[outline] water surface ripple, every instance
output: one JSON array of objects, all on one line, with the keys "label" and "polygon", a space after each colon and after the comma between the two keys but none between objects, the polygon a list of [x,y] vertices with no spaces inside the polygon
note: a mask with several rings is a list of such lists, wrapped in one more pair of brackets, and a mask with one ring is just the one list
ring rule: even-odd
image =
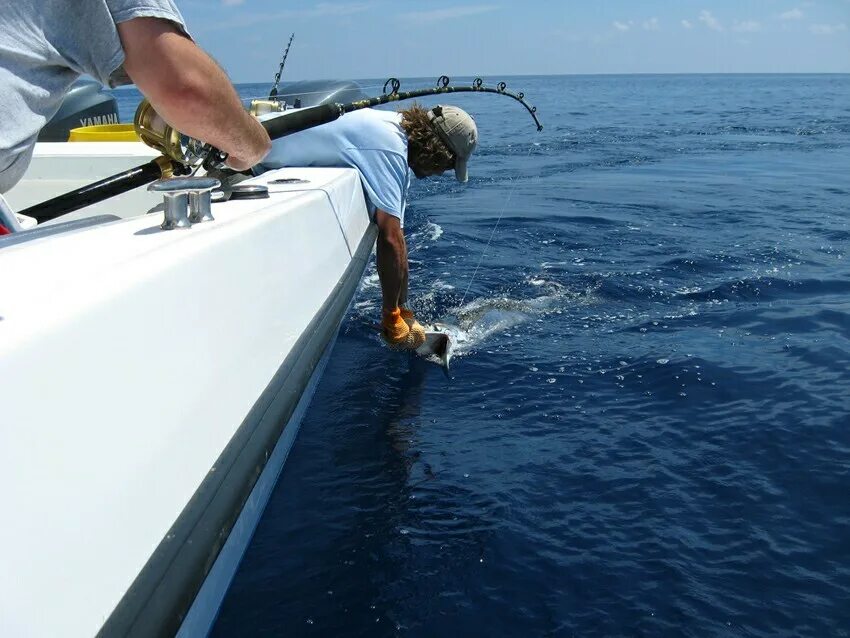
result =
[{"label": "water surface ripple", "polygon": [[[384,349],[373,330],[379,299],[374,266],[369,268],[283,475],[221,612],[214,636],[638,636],[847,636],[850,632],[850,281],[847,198],[850,188],[850,76],[607,76],[510,79],[537,105],[547,130],[538,135],[518,105],[492,96],[453,95],[451,101],[475,113],[482,139],[468,186],[443,178],[416,184],[408,215],[413,304],[425,320],[451,318],[471,333],[448,379],[437,367]],[[504,208],[504,216],[467,298],[460,302],[495,222]]]}]

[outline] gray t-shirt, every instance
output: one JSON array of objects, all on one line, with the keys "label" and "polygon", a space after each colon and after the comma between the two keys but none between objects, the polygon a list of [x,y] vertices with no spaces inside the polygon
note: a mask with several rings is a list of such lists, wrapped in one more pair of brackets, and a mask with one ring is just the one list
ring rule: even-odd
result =
[{"label": "gray t-shirt", "polygon": [[173,0],[14,0],[4,2],[0,14],[0,193],[6,192],[19,180],[28,166],[37,137],[41,129],[58,110],[68,89],[80,75],[87,74],[112,87],[130,83],[122,67],[125,57],[117,31],[116,24],[140,17],[154,17],[169,20],[185,31],[184,21]]}]

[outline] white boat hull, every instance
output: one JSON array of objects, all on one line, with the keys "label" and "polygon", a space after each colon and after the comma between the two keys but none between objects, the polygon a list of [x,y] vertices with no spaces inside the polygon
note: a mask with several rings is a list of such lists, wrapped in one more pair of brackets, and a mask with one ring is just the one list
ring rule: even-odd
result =
[{"label": "white boat hull", "polygon": [[[24,241],[0,240],[0,494],[9,517],[0,529],[0,635],[173,635],[185,622],[208,627],[295,435],[302,398],[319,377],[319,369],[353,295],[374,243],[375,228],[369,221],[357,172],[346,169],[283,169],[252,180],[270,185],[271,199],[213,204],[215,220],[184,230],[160,231],[158,215],[135,217]],[[307,178],[308,184],[278,185],[268,182],[281,177]]]},{"label": "white boat hull", "polygon": [[263,513],[294,442],[304,416],[321,378],[335,342],[335,338],[328,345],[307,386],[263,470],[217,558],[180,627],[176,638],[196,638],[208,635],[214,623],[223,600]]}]

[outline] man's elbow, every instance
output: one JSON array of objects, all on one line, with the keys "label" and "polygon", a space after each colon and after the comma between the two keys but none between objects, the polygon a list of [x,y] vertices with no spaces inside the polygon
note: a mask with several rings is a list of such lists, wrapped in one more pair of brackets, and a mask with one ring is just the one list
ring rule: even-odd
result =
[{"label": "man's elbow", "polygon": [[403,232],[397,224],[383,224],[379,222],[377,225],[378,227],[378,239],[383,241],[396,242],[403,241]]},{"label": "man's elbow", "polygon": [[208,79],[198,69],[184,68],[171,77],[164,79],[157,91],[159,103],[172,109],[179,109],[187,113],[201,111],[211,105],[213,93]]},{"label": "man's elbow", "polygon": [[378,236],[376,241],[378,251],[383,254],[395,256],[396,259],[403,260],[406,253],[403,235],[395,231],[383,232],[379,229]]}]

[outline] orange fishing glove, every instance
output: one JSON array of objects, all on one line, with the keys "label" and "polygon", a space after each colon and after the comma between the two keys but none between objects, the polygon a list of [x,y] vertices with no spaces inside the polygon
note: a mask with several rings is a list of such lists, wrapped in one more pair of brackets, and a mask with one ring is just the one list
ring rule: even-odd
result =
[{"label": "orange fishing glove", "polygon": [[424,341],[424,329],[420,335],[411,331],[411,329],[402,317],[400,308],[397,308],[391,312],[383,311],[382,316],[382,334],[384,339],[390,346],[401,349],[414,349],[420,346]]},{"label": "orange fishing glove", "polygon": [[412,311],[406,308],[400,308],[401,317],[409,327],[411,335],[413,335],[414,341],[418,344],[414,347],[419,347],[425,340],[425,331],[422,325],[416,320]]},{"label": "orange fishing glove", "polygon": [[406,340],[409,334],[410,330],[408,326],[401,316],[400,310],[398,308],[388,313],[385,309],[382,313],[382,321],[383,335],[388,344],[393,345],[400,345]]}]

